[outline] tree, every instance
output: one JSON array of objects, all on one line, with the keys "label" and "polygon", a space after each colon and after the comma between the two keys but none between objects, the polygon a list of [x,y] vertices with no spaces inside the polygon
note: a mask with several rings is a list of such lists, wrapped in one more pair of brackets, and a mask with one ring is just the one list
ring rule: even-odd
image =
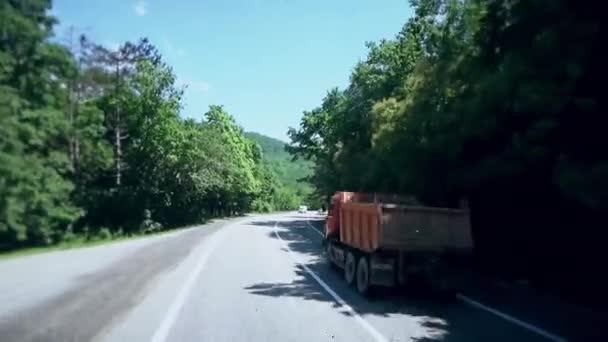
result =
[{"label": "tree", "polygon": [[229,213],[235,211],[242,212],[248,207],[252,200],[260,190],[260,184],[255,174],[256,164],[260,162],[261,156],[258,147],[245,138],[242,128],[236,125],[234,118],[224,111],[221,106],[210,106],[209,111],[205,114],[206,122],[210,127],[219,133],[230,157],[226,176],[228,183],[228,191],[224,193],[223,200]]},{"label": "tree", "polygon": [[210,216],[239,214],[252,210],[275,210],[295,206],[293,193],[285,190],[278,182],[274,171],[263,159],[260,147],[248,139],[232,117],[219,106],[211,106],[202,123],[180,118],[182,89],[175,85],[176,79],[169,66],[163,63],[157,49],[145,38],[135,43],[126,42],[114,52],[71,31],[66,47],[51,41],[55,19],[47,15],[51,2],[42,0],[0,1],[0,149],[0,249],[57,242],[74,235],[110,237],[116,234],[143,233],[201,221]]},{"label": "tree", "polygon": [[108,49],[102,46],[88,43],[93,61],[99,63],[103,68],[112,70],[111,75],[111,84],[113,88],[111,92],[107,92],[101,101],[105,115],[105,119],[108,129],[112,134],[112,143],[114,150],[115,185],[121,187],[124,168],[129,166],[123,165],[124,143],[129,137],[128,127],[132,124],[125,101],[129,101],[129,89],[126,85],[125,78],[129,79],[136,70],[138,63],[145,60],[156,66],[163,64],[161,58],[157,50],[147,39],[143,38],[137,43],[126,42],[114,51]]},{"label": "tree", "polygon": [[0,26],[4,36],[0,43],[0,61],[3,66],[0,71],[0,156],[0,239],[5,245],[22,244],[26,242],[49,243],[57,239],[61,233],[82,212],[69,200],[73,185],[66,177],[71,170],[66,150],[67,123],[60,109],[62,87],[65,83],[66,71],[72,63],[71,57],[63,47],[45,41],[50,36],[53,19],[45,14],[50,5],[48,1],[4,1],[0,8]]},{"label": "tree", "polygon": [[536,1],[420,0],[411,2],[416,12],[395,39],[368,44],[368,57],[356,65],[346,90],[331,90],[318,107],[304,114],[298,129],[290,129],[291,144],[288,149],[295,157],[313,160],[316,165],[311,179],[318,193],[326,196],[339,189],[359,191],[388,191],[414,195],[428,205],[455,206],[462,197],[470,199],[475,241],[481,262],[500,272],[528,276],[548,283],[563,275],[559,266],[577,260],[582,266],[572,273],[574,279],[593,273],[590,249],[567,253],[575,238],[579,246],[597,246],[603,235],[599,218],[604,217],[607,210],[608,155],[601,148],[605,135],[600,132],[606,124],[605,99],[598,93],[604,76],[598,44],[604,25],[597,8],[565,0],[548,3]]}]

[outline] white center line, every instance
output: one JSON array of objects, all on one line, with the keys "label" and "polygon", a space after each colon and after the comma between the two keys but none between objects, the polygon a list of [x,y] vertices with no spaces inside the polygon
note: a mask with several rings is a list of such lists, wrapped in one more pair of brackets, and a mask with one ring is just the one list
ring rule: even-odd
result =
[{"label": "white center line", "polygon": [[[362,317],[343,299],[326,283],[304,264],[298,260],[288,245],[284,244],[289,253],[290,257],[308,273],[341,307],[347,312],[371,335],[375,342],[388,342],[388,340]],[[274,233],[280,241],[285,242],[276,230],[278,223],[276,220],[274,227]]]}]

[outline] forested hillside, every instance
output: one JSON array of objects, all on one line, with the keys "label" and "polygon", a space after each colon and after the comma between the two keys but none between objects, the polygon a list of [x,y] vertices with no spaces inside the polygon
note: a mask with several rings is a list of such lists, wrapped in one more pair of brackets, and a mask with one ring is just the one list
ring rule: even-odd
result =
[{"label": "forested hillside", "polygon": [[307,195],[311,190],[308,183],[300,181],[311,175],[312,171],[312,163],[301,159],[292,162],[292,157],[285,149],[286,143],[282,141],[254,132],[246,132],[245,136],[259,145],[262,150],[262,159],[267,162],[277,177],[280,183],[302,196]]},{"label": "forested hillside", "polygon": [[318,193],[325,196],[339,189],[414,194],[428,205],[455,206],[462,197],[469,200],[472,216],[477,259],[480,266],[489,272],[530,279],[538,286],[549,286],[580,295],[599,296],[608,284],[598,270],[604,266],[608,206],[608,136],[603,132],[608,123],[603,83],[606,73],[603,45],[604,28],[603,11],[594,3],[564,0],[547,1],[411,0],[415,12],[393,39],[367,43],[368,57],[355,65],[346,89],[331,89],[317,107],[305,112],[299,127],[290,130],[290,153],[315,163],[312,181]]},{"label": "forested hillside", "polygon": [[201,221],[209,217],[238,214],[253,210],[267,211],[292,208],[298,204],[286,197],[273,171],[262,159],[261,147],[249,140],[230,114],[220,106],[211,106],[202,120],[184,120],[179,116],[183,89],[176,85],[176,77],[155,47],[146,39],[124,43],[114,50],[81,36],[66,47],[52,41],[55,19],[49,15],[50,0],[0,1],[0,4],[0,177],[0,248],[7,249],[28,245],[45,245],[80,237],[103,237],[153,231]]}]

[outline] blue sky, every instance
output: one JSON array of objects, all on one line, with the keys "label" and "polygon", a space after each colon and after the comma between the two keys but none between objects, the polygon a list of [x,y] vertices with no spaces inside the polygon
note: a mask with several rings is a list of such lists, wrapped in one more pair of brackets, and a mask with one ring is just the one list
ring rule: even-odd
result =
[{"label": "blue sky", "polygon": [[55,30],[59,38],[65,36],[67,27],[73,26],[96,41],[111,47],[125,41],[147,36],[161,51],[166,62],[172,66],[180,84],[189,84],[184,98],[182,116],[200,119],[210,104],[222,104],[246,130],[256,131],[285,141],[288,126],[297,126],[303,111],[316,107],[331,87],[346,87],[352,66],[366,55],[365,41],[393,38],[411,14],[407,0],[54,0],[53,13],[62,23]]}]

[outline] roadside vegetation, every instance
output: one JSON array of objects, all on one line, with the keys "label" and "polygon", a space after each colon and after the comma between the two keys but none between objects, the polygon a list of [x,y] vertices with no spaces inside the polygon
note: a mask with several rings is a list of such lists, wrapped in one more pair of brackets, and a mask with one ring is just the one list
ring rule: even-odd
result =
[{"label": "roadside vegetation", "polygon": [[305,181],[312,173],[313,164],[307,160],[298,159],[294,161],[292,156],[286,150],[286,143],[280,140],[276,139],[254,132],[246,132],[245,136],[259,145],[263,153],[262,160],[265,165],[276,175],[276,179],[280,193],[280,198],[290,205],[283,205],[283,207],[296,208],[301,204],[307,204],[312,207],[319,207],[321,203],[317,201],[314,195],[312,186]]},{"label": "roadside vegetation", "polygon": [[183,119],[179,116],[183,89],[177,85],[175,76],[158,51],[147,39],[124,43],[114,50],[92,41],[76,32],[70,32],[67,41],[54,36],[55,18],[49,15],[51,2],[46,0],[2,0],[0,4],[0,185],[0,250],[50,245],[79,245],[87,242],[161,231],[202,221],[211,217],[237,215],[252,211],[268,211],[294,209],[299,201],[277,178],[271,163],[266,162],[261,147],[247,137],[231,115],[220,106],[211,106],[200,121]]},{"label": "roadside vegetation", "polygon": [[429,206],[456,206],[461,198],[470,203],[478,266],[488,272],[515,279],[530,279],[534,286],[549,287],[597,302],[605,296],[606,279],[599,271],[604,265],[608,205],[608,136],[604,133],[608,120],[603,90],[605,55],[600,42],[605,26],[600,9],[593,4],[566,0],[547,1],[413,0],[411,4],[415,12],[393,39],[367,43],[369,54],[353,68],[348,86],[344,89],[331,89],[318,106],[304,113],[300,126],[289,130],[291,141],[288,149],[294,156],[314,162],[314,171],[310,179],[318,196],[325,198],[336,190],[396,193],[414,195]]},{"label": "roadside vegetation", "polygon": [[[35,245],[20,247],[22,248],[4,250],[0,251],[0,261],[20,257],[56,251],[68,250],[71,249],[92,247],[125,241],[166,234],[175,231],[175,229],[167,230],[159,230],[151,233],[135,232],[128,234],[121,231],[113,231],[108,228],[102,228],[93,234],[80,233],[69,236],[64,236],[60,241],[53,244],[43,245]],[[184,226],[183,229],[189,228]]]}]

